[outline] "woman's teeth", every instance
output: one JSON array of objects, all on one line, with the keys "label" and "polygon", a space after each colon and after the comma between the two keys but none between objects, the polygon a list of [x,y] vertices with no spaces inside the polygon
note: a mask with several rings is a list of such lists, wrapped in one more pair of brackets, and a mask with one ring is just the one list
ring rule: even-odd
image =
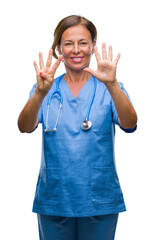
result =
[{"label": "woman's teeth", "polygon": [[78,57],[74,58],[71,58],[73,61],[78,62],[82,61],[83,57]]}]

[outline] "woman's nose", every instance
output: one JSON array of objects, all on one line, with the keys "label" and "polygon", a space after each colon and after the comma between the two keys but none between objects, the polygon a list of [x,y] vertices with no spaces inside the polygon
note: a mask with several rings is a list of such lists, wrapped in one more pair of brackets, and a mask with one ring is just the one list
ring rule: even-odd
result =
[{"label": "woman's nose", "polygon": [[80,52],[80,48],[78,44],[75,44],[73,50],[74,53],[77,54]]}]

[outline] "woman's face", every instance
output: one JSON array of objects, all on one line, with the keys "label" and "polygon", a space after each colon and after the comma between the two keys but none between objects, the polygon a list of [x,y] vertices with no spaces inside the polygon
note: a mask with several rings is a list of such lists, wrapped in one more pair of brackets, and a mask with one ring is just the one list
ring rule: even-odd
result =
[{"label": "woman's face", "polygon": [[59,53],[63,55],[64,61],[66,68],[77,71],[81,70],[89,65],[92,53],[93,53],[94,46],[96,43],[95,41],[93,44],[90,32],[83,26],[79,24],[79,25],[74,26],[69,28],[64,31],[61,38],[61,42],[60,46],[58,46]]}]

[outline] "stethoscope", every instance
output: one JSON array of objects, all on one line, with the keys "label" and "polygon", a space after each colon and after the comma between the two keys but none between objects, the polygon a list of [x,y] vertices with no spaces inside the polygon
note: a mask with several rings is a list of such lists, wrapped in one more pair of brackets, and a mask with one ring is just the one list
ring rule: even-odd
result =
[{"label": "stethoscope", "polygon": [[[56,84],[56,90],[52,93],[51,94],[48,99],[47,106],[48,104],[47,108],[46,125],[45,133],[46,132],[50,132],[55,131],[57,130],[57,126],[60,113],[63,103],[63,96],[59,88],[59,85],[61,80],[66,73],[65,73],[59,77]],[[52,98],[55,94],[58,94],[60,99],[60,103],[57,117],[55,125],[53,129],[48,129],[47,124],[48,126],[48,118],[50,107],[51,102]],[[85,120],[82,122],[81,127],[82,129],[86,131],[90,129],[92,125],[92,123],[89,119],[89,116],[92,105],[95,97],[96,91],[97,81],[95,77],[93,75],[94,84],[94,88],[92,98],[89,104]]]}]

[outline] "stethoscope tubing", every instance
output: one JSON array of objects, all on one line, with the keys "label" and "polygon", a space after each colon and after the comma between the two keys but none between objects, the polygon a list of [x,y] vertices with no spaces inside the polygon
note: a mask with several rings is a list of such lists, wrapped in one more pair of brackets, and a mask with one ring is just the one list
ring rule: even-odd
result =
[{"label": "stethoscope tubing", "polygon": [[92,74],[92,76],[94,80],[94,89],[92,98],[90,102],[86,116],[86,120],[89,120],[89,116],[92,105],[95,97],[96,92],[97,82],[94,76]]}]

